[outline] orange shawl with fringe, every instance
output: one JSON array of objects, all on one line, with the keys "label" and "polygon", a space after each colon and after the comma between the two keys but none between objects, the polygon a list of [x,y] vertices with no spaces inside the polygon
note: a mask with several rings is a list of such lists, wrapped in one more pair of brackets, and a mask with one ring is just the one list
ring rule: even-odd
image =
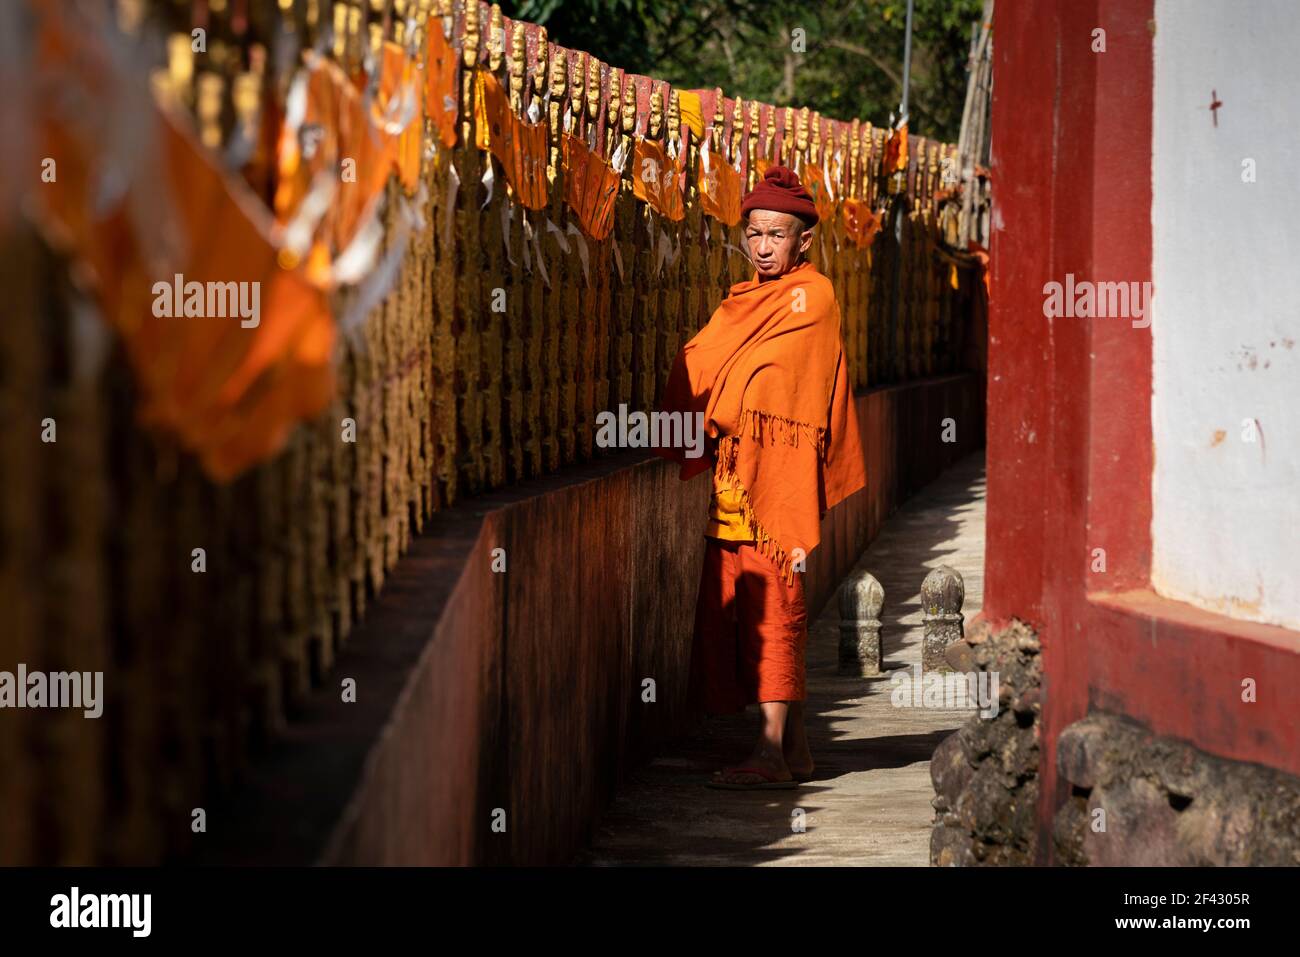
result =
[{"label": "orange shawl with fringe", "polygon": [[[863,453],[841,334],[841,318],[831,282],[807,261],[778,278],[761,282],[758,277],[734,285],[704,328],[679,350],[660,401],[660,411],[703,414],[705,434],[719,439],[715,467],[717,475],[737,479],[742,487],[742,512],[756,534],[756,547],[775,562],[786,580],[792,582],[795,562],[811,553],[820,540],[820,520],[827,510],[866,484]],[[686,480],[710,467],[709,457],[687,458],[682,448],[662,448],[656,453],[682,465],[680,479]]]}]

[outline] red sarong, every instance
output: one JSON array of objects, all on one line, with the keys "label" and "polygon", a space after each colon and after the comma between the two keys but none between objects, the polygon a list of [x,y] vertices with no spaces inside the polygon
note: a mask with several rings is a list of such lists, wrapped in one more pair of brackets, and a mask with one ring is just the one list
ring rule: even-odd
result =
[{"label": "red sarong", "polygon": [[708,538],[695,614],[695,633],[692,651],[690,696],[692,703],[712,714],[736,713],[752,703],[772,701],[801,701],[805,699],[805,654],[808,632],[803,576],[795,575],[793,584],[787,583],[776,563],[752,544]]}]

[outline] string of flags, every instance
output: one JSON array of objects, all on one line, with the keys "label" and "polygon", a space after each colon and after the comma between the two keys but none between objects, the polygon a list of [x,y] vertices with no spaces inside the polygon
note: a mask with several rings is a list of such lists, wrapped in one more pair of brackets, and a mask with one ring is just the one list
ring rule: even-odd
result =
[{"label": "string of flags", "polygon": [[[521,257],[550,286],[539,239],[551,234],[564,249],[575,248],[590,284],[589,241],[604,242],[613,231],[615,203],[624,185],[663,223],[682,222],[691,201],[724,229],[738,225],[745,182],[780,160],[797,168],[825,223],[839,223],[846,240],[865,250],[881,230],[880,215],[867,198],[865,164],[854,170],[846,157],[848,124],[817,120],[804,137],[808,114],[750,103],[748,118],[718,91],[670,91],[675,135],[662,137],[658,114],[666,88],[573,54],[576,79],[588,72],[585,115],[576,88],[568,105],[532,75],[498,77],[508,35],[520,60],[530,41],[538,58],[562,63],[565,52],[528,25],[504,22],[486,37],[490,57],[481,57],[477,5],[428,16],[427,3],[385,37],[375,24],[365,57],[347,57],[335,23],[333,56],[322,42],[294,53],[282,94],[273,78],[243,85],[263,91],[259,122],[241,126],[240,168],[226,166],[208,84],[190,96],[185,42],[169,42],[169,68],[154,73],[151,94],[131,101],[130,58],[78,6],[29,1],[37,42],[38,87],[129,103],[138,127],[160,131],[107,150],[96,119],[59,106],[77,97],[52,97],[49,108],[33,112],[40,148],[62,175],[32,198],[36,221],[84,264],[105,318],[122,339],[139,383],[141,421],[175,435],[213,478],[227,481],[279,451],[296,422],[316,415],[332,400],[336,337],[365,318],[359,306],[381,301],[397,274],[407,239],[428,225],[422,212],[429,199],[421,173],[436,152],[471,144],[492,156],[482,180],[490,204],[493,189],[504,189],[503,235],[519,204],[525,235]],[[211,287],[243,289],[258,289],[257,315],[235,317],[209,310]],[[888,178],[909,168],[906,117],[885,142],[877,175]],[[450,243],[461,181],[453,152],[447,167],[440,238]],[[657,270],[677,259],[682,245],[646,221]],[[560,229],[548,216],[554,176],[562,177],[561,200],[576,222]],[[347,315],[335,315],[333,293],[346,286],[358,290]],[[791,143],[796,115],[800,138],[821,144],[819,157]],[[125,184],[106,205],[96,188],[105,180]],[[553,146],[552,122],[558,105],[564,121]],[[602,96],[622,95],[605,120]],[[621,281],[625,264],[615,243],[612,257]],[[859,127],[854,122],[852,151],[857,160]],[[265,70],[265,55],[249,62]]]}]

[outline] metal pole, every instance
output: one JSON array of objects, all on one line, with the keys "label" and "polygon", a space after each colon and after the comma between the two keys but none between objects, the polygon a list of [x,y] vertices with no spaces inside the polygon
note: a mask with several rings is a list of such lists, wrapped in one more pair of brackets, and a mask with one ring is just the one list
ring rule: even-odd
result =
[{"label": "metal pole", "polygon": [[[906,379],[909,366],[906,356],[899,355],[904,346],[900,328],[900,316],[902,309],[902,273],[904,266],[903,246],[905,209],[901,208],[905,202],[905,191],[894,208],[896,253],[891,314],[891,337],[895,368],[898,372],[898,380]],[[913,0],[908,0],[905,27],[905,40],[901,100],[899,125],[908,119],[908,109],[913,9]]]},{"label": "metal pole", "polygon": [[906,15],[904,58],[903,63],[902,86],[901,115],[905,119],[908,115],[912,31],[913,13],[913,0],[908,0]]}]

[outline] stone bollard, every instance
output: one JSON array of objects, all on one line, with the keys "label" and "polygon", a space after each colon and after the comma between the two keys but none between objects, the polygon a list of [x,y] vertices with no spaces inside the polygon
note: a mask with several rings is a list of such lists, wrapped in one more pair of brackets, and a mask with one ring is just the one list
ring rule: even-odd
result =
[{"label": "stone bollard", "polygon": [[842,584],[839,595],[840,617],[839,674],[867,677],[881,676],[883,650],[881,636],[882,625],[879,619],[884,599],[883,588],[874,576],[866,572],[851,573]]},{"label": "stone bollard", "polygon": [[923,616],[922,671],[952,671],[945,658],[945,652],[949,645],[963,637],[963,616],[961,611],[964,600],[964,582],[959,572],[946,565],[932,570],[925,578],[921,587],[921,601]]}]

